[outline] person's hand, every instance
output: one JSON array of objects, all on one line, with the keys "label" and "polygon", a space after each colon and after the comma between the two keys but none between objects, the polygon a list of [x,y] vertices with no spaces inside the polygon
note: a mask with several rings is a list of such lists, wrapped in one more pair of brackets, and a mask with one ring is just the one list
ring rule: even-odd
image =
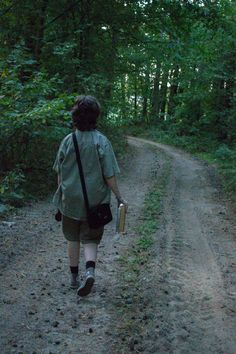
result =
[{"label": "person's hand", "polygon": [[124,204],[126,213],[128,210],[128,203],[125,199],[121,198],[117,198],[118,206],[119,208],[120,204]]}]

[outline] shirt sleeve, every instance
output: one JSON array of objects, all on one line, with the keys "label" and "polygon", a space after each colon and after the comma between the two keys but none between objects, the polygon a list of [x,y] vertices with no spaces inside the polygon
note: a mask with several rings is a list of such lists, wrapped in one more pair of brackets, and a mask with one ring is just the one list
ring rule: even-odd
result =
[{"label": "shirt sleeve", "polygon": [[120,173],[120,171],[114,152],[111,144],[109,140],[106,140],[105,144],[101,145],[99,145],[98,151],[101,165],[102,169],[103,175],[108,178]]},{"label": "shirt sleeve", "polygon": [[64,139],[61,143],[57,153],[57,155],[53,165],[53,170],[57,173],[59,173],[60,166],[64,159],[65,155],[65,143]]}]

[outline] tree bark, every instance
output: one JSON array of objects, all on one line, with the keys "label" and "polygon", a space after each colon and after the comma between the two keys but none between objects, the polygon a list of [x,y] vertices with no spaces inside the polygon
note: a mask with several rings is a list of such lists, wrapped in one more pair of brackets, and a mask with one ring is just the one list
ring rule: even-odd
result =
[{"label": "tree bark", "polygon": [[146,69],[144,81],[143,88],[143,104],[142,115],[145,121],[147,122],[148,120],[148,97],[149,93],[150,79],[150,68],[148,64],[148,67]]},{"label": "tree bark", "polygon": [[177,65],[173,70],[171,76],[171,85],[169,91],[168,109],[167,110],[169,116],[171,116],[174,114],[175,106],[176,103],[175,100],[178,90],[178,82],[179,72],[179,68]]},{"label": "tree bark", "polygon": [[126,116],[126,93],[125,80],[125,76],[122,76],[121,83],[121,105],[122,119],[125,120]]},{"label": "tree bark", "polygon": [[44,32],[45,26],[46,12],[49,0],[43,0],[42,3],[39,16],[38,22],[38,26],[36,39],[35,50],[34,54],[36,59],[39,64],[41,56],[41,55],[44,42]]},{"label": "tree bark", "polygon": [[160,91],[159,87],[160,83],[160,78],[161,66],[157,64],[156,72],[154,80],[153,92],[152,97],[152,110],[151,112],[152,116],[151,120],[157,121],[156,120],[158,119],[160,107]]},{"label": "tree bark", "polygon": [[162,72],[161,79],[162,84],[161,82],[160,97],[160,105],[159,116],[158,118],[160,122],[164,120],[165,115],[166,111],[167,95],[167,86],[169,73],[168,69],[164,68],[164,71]]},{"label": "tree bark", "polygon": [[[107,102],[111,100],[112,94],[112,90],[114,82],[115,61],[116,57],[117,48],[118,42],[118,32],[116,28],[112,26],[110,33],[110,38],[111,42],[110,51],[109,65],[107,65],[106,74],[107,81],[106,86],[104,90],[104,98],[105,102]],[[103,116],[107,116],[109,109],[107,105],[106,104],[104,105]]]},{"label": "tree bark", "polygon": [[137,80],[136,71],[135,71],[134,86],[134,116],[136,121],[137,117],[137,94],[138,96],[137,89]]},{"label": "tree bark", "polygon": [[81,0],[80,3],[80,26],[79,46],[79,50],[80,68],[85,71],[89,72],[89,59],[90,45],[90,29],[91,23],[90,25],[91,5],[91,0]]}]

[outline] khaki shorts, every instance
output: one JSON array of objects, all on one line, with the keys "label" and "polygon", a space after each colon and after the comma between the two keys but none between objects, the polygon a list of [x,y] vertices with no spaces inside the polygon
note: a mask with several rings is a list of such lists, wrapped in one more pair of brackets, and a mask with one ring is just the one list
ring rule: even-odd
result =
[{"label": "khaki shorts", "polygon": [[102,236],[104,231],[104,227],[102,227],[98,229],[91,229],[86,221],[79,221],[68,217],[63,215],[62,218],[62,230],[65,237],[68,241],[79,241],[84,244],[89,243],[94,243],[99,244],[102,238]]}]

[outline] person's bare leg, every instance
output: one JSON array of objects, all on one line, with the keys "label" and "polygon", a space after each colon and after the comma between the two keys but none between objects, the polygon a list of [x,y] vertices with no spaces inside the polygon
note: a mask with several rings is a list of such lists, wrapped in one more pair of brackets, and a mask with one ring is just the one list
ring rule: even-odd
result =
[{"label": "person's bare leg", "polygon": [[80,242],[78,241],[68,241],[68,253],[70,266],[71,274],[71,288],[78,288],[79,284],[78,277],[78,273],[80,254]]},{"label": "person's bare leg", "polygon": [[84,252],[85,260],[86,262],[91,261],[96,262],[97,257],[97,253],[98,245],[95,243],[87,243],[89,244],[84,244]]},{"label": "person's bare leg", "polygon": [[86,263],[86,273],[84,282],[78,290],[78,295],[83,297],[84,296],[88,295],[90,293],[95,280],[95,265],[97,257],[97,253],[98,245],[95,243],[87,243],[89,244],[84,244],[84,255]]},{"label": "person's bare leg", "polygon": [[76,241],[68,241],[68,252],[70,267],[78,267],[79,263],[80,251],[80,242]]}]

